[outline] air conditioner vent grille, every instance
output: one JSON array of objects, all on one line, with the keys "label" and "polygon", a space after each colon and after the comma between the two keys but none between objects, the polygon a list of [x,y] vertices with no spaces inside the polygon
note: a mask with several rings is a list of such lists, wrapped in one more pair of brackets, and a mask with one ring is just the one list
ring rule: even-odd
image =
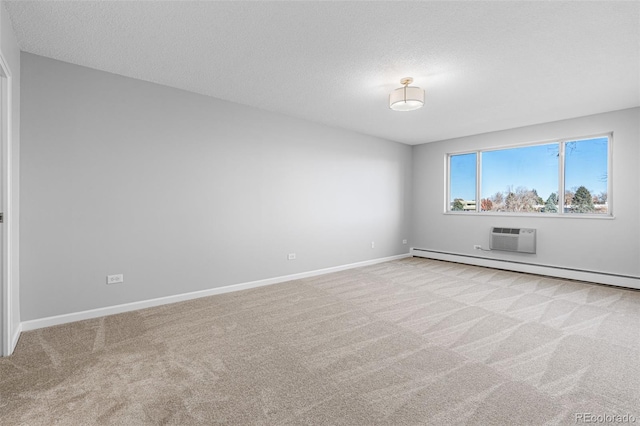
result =
[{"label": "air conditioner vent grille", "polygon": [[491,229],[490,240],[490,246],[491,250],[496,250],[529,253],[536,253],[536,230],[531,228],[515,228],[493,227]]},{"label": "air conditioner vent grille", "polygon": [[493,228],[493,229],[492,233],[511,234],[519,234],[520,232],[520,228]]}]

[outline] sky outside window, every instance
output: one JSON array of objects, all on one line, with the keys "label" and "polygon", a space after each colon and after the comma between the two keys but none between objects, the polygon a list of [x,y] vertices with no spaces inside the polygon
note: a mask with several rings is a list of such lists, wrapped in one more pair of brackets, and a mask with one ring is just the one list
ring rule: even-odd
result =
[{"label": "sky outside window", "polygon": [[565,154],[565,189],[570,190],[577,187],[584,186],[594,194],[607,191],[608,167],[608,137],[568,142],[566,143]]},{"label": "sky outside window", "polygon": [[482,152],[482,198],[488,198],[499,192],[504,193],[512,192],[519,188],[524,188],[528,190],[536,190],[538,196],[546,200],[551,193],[558,193],[558,165],[559,143],[549,144]]},{"label": "sky outside window", "polygon": [[454,155],[450,156],[450,204],[456,199],[469,200],[467,201],[475,200],[476,194],[476,153]]}]

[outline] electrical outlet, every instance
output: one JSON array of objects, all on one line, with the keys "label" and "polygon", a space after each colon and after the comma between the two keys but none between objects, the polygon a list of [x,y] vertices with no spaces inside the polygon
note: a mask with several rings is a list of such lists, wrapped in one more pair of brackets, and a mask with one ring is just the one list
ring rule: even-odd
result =
[{"label": "electrical outlet", "polygon": [[289,253],[288,256],[288,260],[295,260],[296,258],[296,254],[294,253]]},{"label": "electrical outlet", "polygon": [[402,242],[402,244],[407,244],[407,239],[403,239]]},{"label": "electrical outlet", "polygon": [[475,245],[472,247],[476,250],[480,250],[482,249],[481,245]]},{"label": "electrical outlet", "polygon": [[124,277],[123,274],[117,274],[115,275],[108,275],[107,278],[107,284],[112,284],[121,283],[124,281]]},{"label": "electrical outlet", "polygon": [[375,242],[372,241],[371,244],[371,248],[374,249],[375,247]]}]

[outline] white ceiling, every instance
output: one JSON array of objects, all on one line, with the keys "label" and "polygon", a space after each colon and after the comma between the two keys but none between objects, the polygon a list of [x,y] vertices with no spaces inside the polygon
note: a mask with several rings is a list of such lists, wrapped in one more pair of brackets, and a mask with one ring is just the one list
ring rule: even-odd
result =
[{"label": "white ceiling", "polygon": [[[11,1],[5,3],[20,47],[23,51],[281,113],[409,144],[421,143],[638,106],[640,102],[640,3],[607,1],[465,2],[265,2],[115,1],[105,2]],[[426,107],[412,112],[389,111],[387,97],[405,75],[414,77],[414,84],[426,89]]]}]

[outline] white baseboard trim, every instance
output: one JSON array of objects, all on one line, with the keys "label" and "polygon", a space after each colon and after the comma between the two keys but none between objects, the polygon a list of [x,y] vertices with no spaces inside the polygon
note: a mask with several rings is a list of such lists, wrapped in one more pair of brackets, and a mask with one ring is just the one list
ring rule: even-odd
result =
[{"label": "white baseboard trim", "polygon": [[18,324],[12,336],[11,336],[9,352],[8,355],[11,355],[15,349],[16,346],[18,342],[20,335],[22,331],[22,324]]},{"label": "white baseboard trim", "polygon": [[411,257],[410,253],[370,260],[344,265],[261,280],[231,285],[193,292],[117,305],[32,320],[24,321],[20,324],[21,331],[26,331],[94,318],[163,305],[215,295],[238,291],[285,282],[305,278],[381,263],[404,258]]},{"label": "white baseboard trim", "polygon": [[607,273],[594,271],[585,271],[576,269],[534,264],[509,260],[491,259],[476,256],[452,253],[426,249],[411,248],[411,255],[417,257],[421,257],[487,267],[498,269],[529,273],[576,280],[592,282],[635,289],[640,289],[640,277]]}]

